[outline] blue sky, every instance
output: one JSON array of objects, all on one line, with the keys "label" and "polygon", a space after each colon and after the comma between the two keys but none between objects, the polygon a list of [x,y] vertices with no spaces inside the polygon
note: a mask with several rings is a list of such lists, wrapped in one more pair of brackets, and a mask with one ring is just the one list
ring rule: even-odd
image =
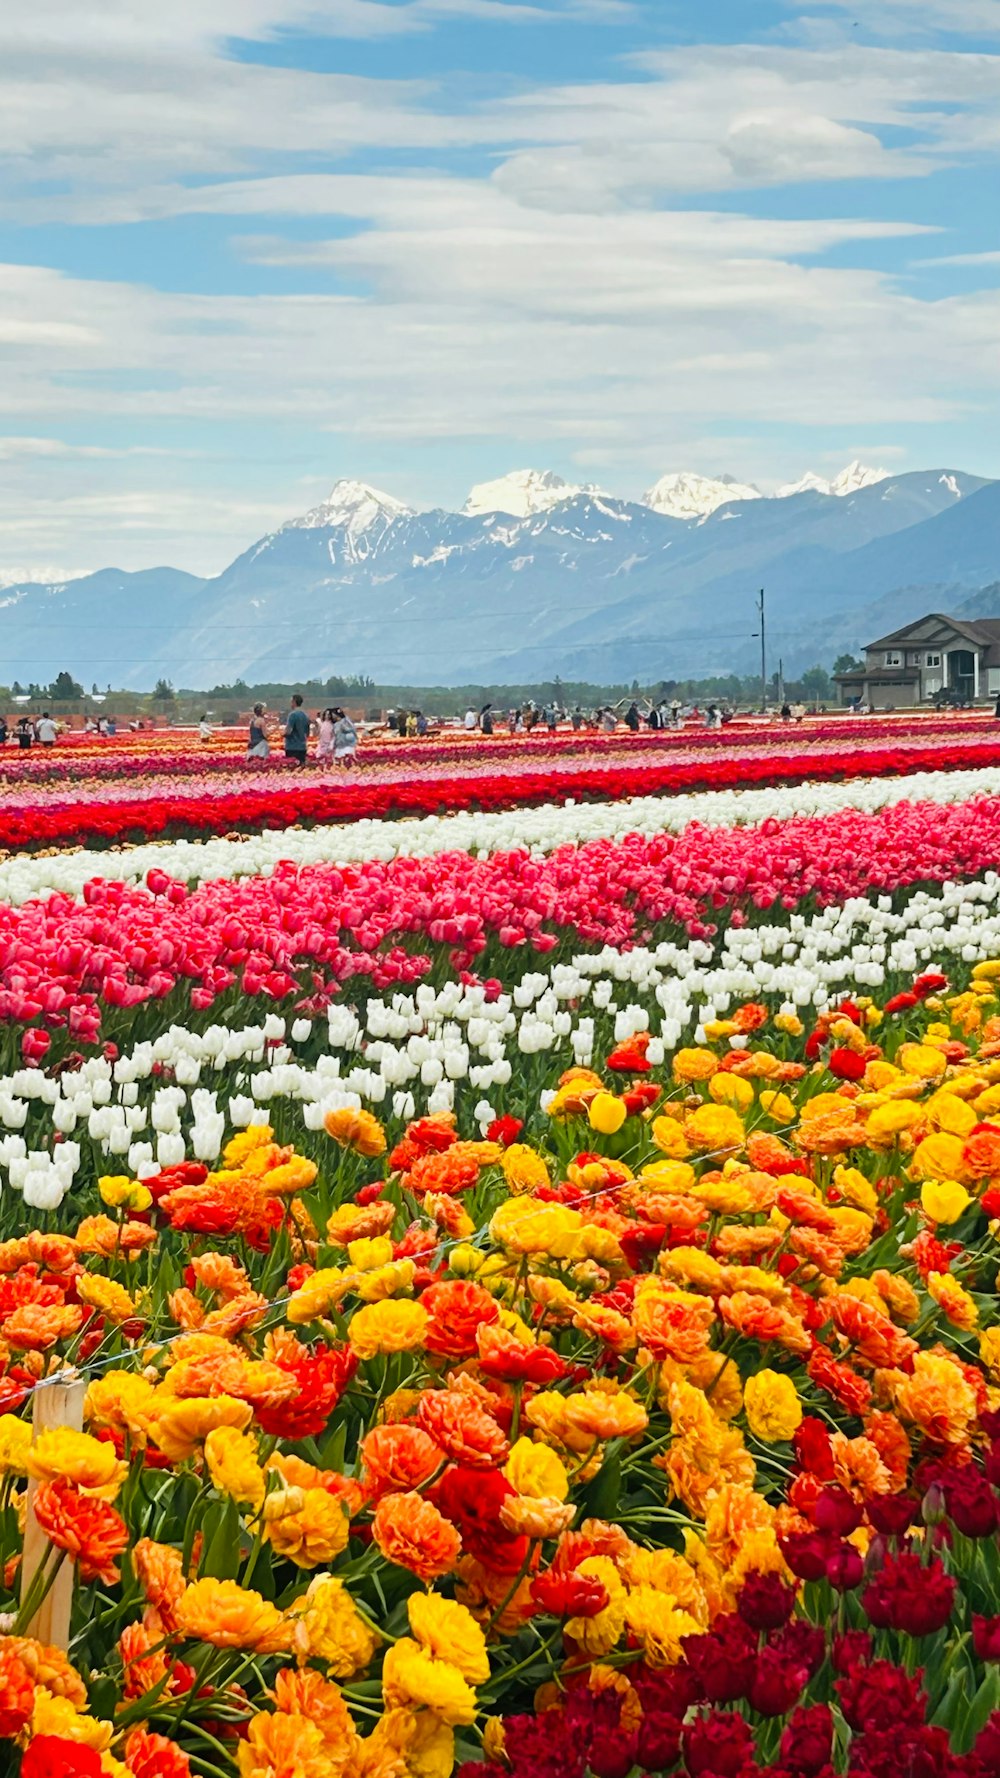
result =
[{"label": "blue sky", "polygon": [[318,501],[339,476],[361,477],[417,505],[460,505],[471,483],[532,464],[634,496],[666,470],[724,471],[767,487],[859,457],[894,470],[940,465],[1000,476],[1000,102],[1000,0],[551,0],[172,0],[107,0],[92,10],[66,0],[11,0],[0,79],[0,576],[165,562],[213,573],[267,529]]}]

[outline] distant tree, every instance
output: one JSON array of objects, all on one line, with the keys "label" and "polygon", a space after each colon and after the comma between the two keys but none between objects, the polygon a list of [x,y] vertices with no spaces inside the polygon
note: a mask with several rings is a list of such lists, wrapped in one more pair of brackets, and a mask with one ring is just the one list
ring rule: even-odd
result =
[{"label": "distant tree", "polygon": [[849,653],[843,653],[836,658],[833,668],[834,674],[847,673],[860,670],[864,664]]},{"label": "distant tree", "polygon": [[802,674],[800,682],[803,691],[810,697],[814,699],[824,699],[830,694],[830,681],[827,670],[817,664]]},{"label": "distant tree", "polygon": [[38,699],[44,695],[40,685],[33,681],[29,682],[28,691],[29,698]]},{"label": "distant tree", "polygon": [[167,702],[173,701],[175,697],[175,691],[170,681],[161,677],[157,681],[152,694],[154,701]]},{"label": "distant tree", "polygon": [[24,695],[24,689],[18,680],[15,679],[11,688],[12,696],[19,696]]},{"label": "distant tree", "polygon": [[83,695],[83,689],[81,684],[75,680],[69,672],[64,670],[59,672],[49,687],[49,694],[53,700],[69,700],[78,698]]},{"label": "distant tree", "polygon": [[99,687],[96,681],[92,683],[92,695],[99,695]]}]

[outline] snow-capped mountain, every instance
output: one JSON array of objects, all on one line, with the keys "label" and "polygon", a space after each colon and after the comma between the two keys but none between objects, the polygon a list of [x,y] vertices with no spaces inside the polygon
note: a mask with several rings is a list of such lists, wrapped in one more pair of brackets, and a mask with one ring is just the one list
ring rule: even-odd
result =
[{"label": "snow-capped mountain", "polygon": [[546,511],[561,502],[575,498],[583,493],[591,494],[600,491],[592,484],[582,486],[569,483],[555,472],[530,469],[513,470],[502,477],[479,484],[472,488],[462,508],[463,515],[473,516],[498,512],[521,518]]},{"label": "snow-capped mountain", "polygon": [[[594,484],[573,484],[554,471],[525,468],[473,486],[461,510],[462,516],[473,517],[499,513],[522,519],[551,511],[554,507],[581,497],[599,496],[603,492]],[[290,519],[282,529],[344,529],[355,540],[416,514],[416,508],[359,480],[338,479],[326,500],[302,515]],[[684,520],[701,519],[731,503],[766,498],[757,487],[727,475],[710,478],[691,471],[666,473],[641,498],[640,504],[667,517]],[[786,498],[803,491],[841,497],[889,478],[889,471],[868,468],[855,460],[831,481],[809,472],[797,483],[779,488],[774,498]]]},{"label": "snow-capped mountain", "polygon": [[[885,478],[851,465],[825,493],[812,488],[776,500],[724,481],[721,504],[686,516],[573,487],[542,472],[525,472],[503,498],[473,512],[423,511],[359,482],[339,482],[325,502],[252,544],[222,574],[205,581],[164,568],[21,583],[0,594],[0,658],[15,664],[22,680],[49,681],[64,667],[80,678],[148,688],[162,675],[178,686],[204,687],[241,677],[249,684],[365,672],[385,685],[534,683],[554,675],[603,682],[756,670],[752,601],[757,588],[767,586],[768,637],[790,672],[837,655],[926,610],[960,611],[963,600],[996,582],[1000,550],[1000,485],[944,467]],[[506,511],[518,486],[528,511]]]},{"label": "snow-capped mountain", "polygon": [[9,586],[16,586],[28,583],[51,583],[79,578],[91,571],[87,568],[81,567],[68,568],[52,565],[0,564],[0,590]]},{"label": "snow-capped mountain", "polygon": [[710,478],[690,472],[665,473],[642,497],[642,504],[668,517],[687,519],[704,517],[731,502],[761,498],[760,491],[751,484],[743,484],[729,476]]},{"label": "snow-capped mountain", "polygon": [[354,537],[394,522],[400,518],[413,516],[414,509],[392,496],[357,480],[341,479],[336,482],[326,500],[305,514],[287,521],[287,525],[298,528],[344,528]]},{"label": "snow-capped mountain", "polygon": [[860,461],[854,460],[832,480],[821,477],[809,470],[799,481],[781,486],[776,491],[775,498],[787,498],[803,492],[816,492],[827,496],[842,497],[852,494],[863,488],[875,485],[890,478],[892,472],[863,465]]}]

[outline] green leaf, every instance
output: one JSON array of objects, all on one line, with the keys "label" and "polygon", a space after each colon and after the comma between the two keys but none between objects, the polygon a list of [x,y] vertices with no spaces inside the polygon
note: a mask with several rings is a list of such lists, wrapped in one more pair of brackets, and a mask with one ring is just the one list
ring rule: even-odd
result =
[{"label": "green leaf", "polygon": [[967,1712],[958,1716],[952,1734],[953,1746],[958,1753],[968,1752],[994,1710],[1000,1708],[1000,1667],[991,1663],[971,1703]]},{"label": "green leaf", "polygon": [[320,1467],[343,1473],[346,1448],[347,1428],[346,1421],[342,1421],[330,1429],[320,1448]]},{"label": "green leaf", "polygon": [[584,1492],[584,1510],[580,1517],[592,1517],[615,1520],[619,1508],[622,1484],[621,1447],[616,1445],[610,1448],[600,1469]]},{"label": "green leaf", "polygon": [[93,1681],[89,1689],[88,1708],[90,1712],[104,1719],[112,1718],[121,1701],[120,1682],[105,1673]]},{"label": "green leaf", "polygon": [[205,1513],[202,1526],[204,1541],[199,1570],[201,1577],[209,1576],[219,1579],[236,1579],[241,1565],[240,1524],[235,1502],[228,1498],[223,1501],[212,1501]]},{"label": "green leaf", "polygon": [[967,1697],[967,1673],[963,1667],[954,1673],[940,1702],[930,1719],[932,1726],[941,1726],[948,1728],[962,1720],[965,1713],[965,1704]]}]

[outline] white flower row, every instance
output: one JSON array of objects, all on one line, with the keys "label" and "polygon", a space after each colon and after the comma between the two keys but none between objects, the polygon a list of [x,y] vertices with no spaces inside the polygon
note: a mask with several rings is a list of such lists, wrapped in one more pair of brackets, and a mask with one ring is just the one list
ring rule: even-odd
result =
[{"label": "white flower row", "polygon": [[[482,989],[451,982],[436,990],[428,984],[353,1008],[339,1001],[323,1019],[286,1021],[276,1014],[240,1031],[214,1024],[202,1031],[175,1026],[110,1062],[101,1054],[57,1078],[26,1068],[0,1080],[0,1167],[32,1208],[56,1208],[82,1165],[146,1175],[189,1158],[215,1163],[230,1129],[268,1121],[273,1107],[293,1101],[307,1130],[319,1131],[327,1111],[346,1105],[374,1107],[397,1124],[425,1111],[469,1110],[482,1128],[511,1106],[523,1113],[565,1066],[599,1063],[612,1045],[642,1030],[651,1034],[647,1057],[657,1069],[682,1042],[705,1042],[705,1023],[749,999],[766,998],[773,1007],[809,1015],[853,990],[879,989],[888,979],[1000,956],[1000,874],[990,873],[980,881],[917,894],[900,913],[884,897],[721,934],[714,940],[588,954],[531,973],[491,1004]],[[548,1059],[536,1075],[528,1059],[540,1053]]]},{"label": "white flower row", "polygon": [[0,864],[0,901],[16,905],[57,891],[78,897],[87,881],[95,877],[138,883],[154,867],[188,883],[267,874],[284,860],[303,865],[391,859],[400,855],[424,857],[455,850],[481,854],[526,846],[542,854],[566,844],[680,830],[695,821],[710,826],[755,825],[767,819],[831,814],[847,808],[871,812],[902,801],[961,802],[980,794],[1000,794],[1000,768],[987,767],[949,773],[924,772],[893,778],[865,778],[846,783],[813,783],[765,789],[717,791],[599,803],[567,803],[492,813],[467,812],[402,821],[370,820],[246,837],[152,843],[117,852],[87,850],[44,857],[17,856]]}]

